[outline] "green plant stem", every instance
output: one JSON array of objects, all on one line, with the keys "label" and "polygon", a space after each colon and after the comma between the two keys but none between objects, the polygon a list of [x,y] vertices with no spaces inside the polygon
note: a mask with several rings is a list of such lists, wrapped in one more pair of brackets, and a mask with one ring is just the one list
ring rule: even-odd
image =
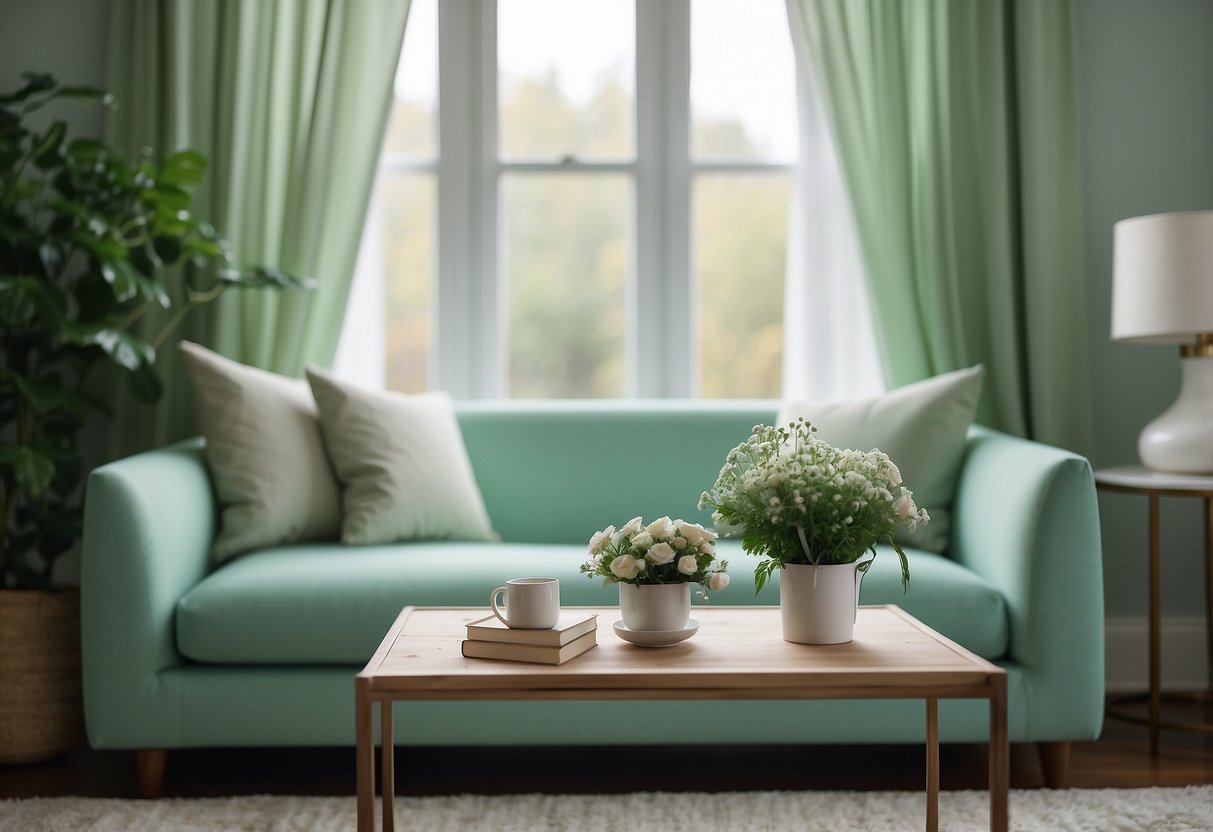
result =
[{"label": "green plant stem", "polygon": [[135,323],[145,314],[151,304],[145,300],[141,305],[132,310],[124,320],[119,324],[118,328],[124,331],[129,329]]},{"label": "green plant stem", "polygon": [[192,309],[215,300],[223,293],[227,284],[220,283],[206,292],[196,292],[192,289],[187,289],[188,295],[187,299],[174,313],[164,327],[151,342],[153,349],[159,349],[169,335]]}]

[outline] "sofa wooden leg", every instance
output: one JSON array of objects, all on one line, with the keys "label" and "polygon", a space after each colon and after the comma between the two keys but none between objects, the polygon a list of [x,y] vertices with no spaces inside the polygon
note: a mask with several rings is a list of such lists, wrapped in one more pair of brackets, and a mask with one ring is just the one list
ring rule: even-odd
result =
[{"label": "sofa wooden leg", "polygon": [[1038,742],[1037,747],[1045,784],[1049,788],[1057,789],[1063,786],[1071,752],[1071,742]]},{"label": "sofa wooden leg", "polygon": [[143,799],[154,799],[159,796],[166,767],[167,751],[163,749],[137,749],[135,753],[135,762],[139,794]]}]

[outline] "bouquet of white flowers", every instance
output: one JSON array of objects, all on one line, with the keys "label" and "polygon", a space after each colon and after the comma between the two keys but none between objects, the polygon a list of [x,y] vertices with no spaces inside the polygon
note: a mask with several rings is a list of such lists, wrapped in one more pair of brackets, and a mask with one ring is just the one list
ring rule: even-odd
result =
[{"label": "bouquet of white flowers", "polygon": [[671,519],[666,515],[644,526],[642,517],[636,517],[617,530],[613,525],[595,533],[589,543],[589,558],[579,569],[585,574],[604,578],[604,585],[619,582],[641,585],[685,583],[700,584],[700,594],[706,598],[705,589],[720,590],[728,586],[727,562],[715,559],[716,533],[698,524]]},{"label": "bouquet of white flowers", "polygon": [[[886,454],[876,449],[867,452],[839,449],[813,436],[816,428],[802,418],[785,428],[756,425],[750,438],[730,451],[714,486],[701,496],[699,506],[712,506],[714,523],[742,528],[743,550],[765,558],[755,571],[756,590],[761,588],[775,569],[787,564],[851,564],[870,551],[874,556],[876,543],[892,545],[901,560],[903,587],[908,586],[909,572],[907,557],[892,535],[899,526],[913,530],[930,520],[927,511],[916,506],[912,492],[902,486],[901,472]],[[865,572],[871,560],[858,567]]]}]

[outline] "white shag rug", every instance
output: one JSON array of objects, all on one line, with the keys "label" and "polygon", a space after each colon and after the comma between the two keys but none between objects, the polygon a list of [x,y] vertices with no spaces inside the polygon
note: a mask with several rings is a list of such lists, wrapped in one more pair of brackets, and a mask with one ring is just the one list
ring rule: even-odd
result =
[{"label": "white shag rug", "polygon": [[[838,832],[853,830],[900,832],[924,829],[925,797],[919,792],[814,792],[702,793],[648,793],[617,796],[464,796],[397,799],[397,829],[431,832],[478,830],[501,832],[765,832],[771,830]],[[352,797],[254,797],[141,801],[82,798],[52,798],[0,801],[0,832],[352,832],[355,827],[355,804]],[[1011,829],[1023,832],[1213,832],[1213,786],[1179,788],[1075,790],[1016,790],[1011,794]],[[954,791],[940,794],[941,831],[967,832],[988,829],[988,805],[986,792]]]}]

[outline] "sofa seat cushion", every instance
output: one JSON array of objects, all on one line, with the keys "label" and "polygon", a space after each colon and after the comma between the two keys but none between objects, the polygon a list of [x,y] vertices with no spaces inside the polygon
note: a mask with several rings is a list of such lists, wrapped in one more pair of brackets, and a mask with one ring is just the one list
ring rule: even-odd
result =
[{"label": "sofa seat cushion", "polygon": [[[178,650],[190,660],[210,663],[276,665],[307,664],[364,665],[402,607],[411,605],[487,607],[489,591],[515,576],[548,576],[560,579],[563,606],[612,606],[618,604],[618,591],[578,573],[587,551],[582,545],[449,542],[411,542],[380,546],[352,547],[333,544],[296,545],[250,553],[217,569],[179,601],[176,615]],[[896,554],[884,550],[864,580],[862,598],[864,604],[897,604],[953,640],[986,658],[1004,656],[1008,641],[1007,613],[1001,596],[984,580],[955,562],[931,553],[910,551],[912,579],[908,593],[902,594]],[[755,597],[752,571],[758,560],[743,553],[735,541],[721,541],[720,554],[729,560],[730,588],[711,596],[714,605],[778,604],[778,588],[775,581]]]}]

